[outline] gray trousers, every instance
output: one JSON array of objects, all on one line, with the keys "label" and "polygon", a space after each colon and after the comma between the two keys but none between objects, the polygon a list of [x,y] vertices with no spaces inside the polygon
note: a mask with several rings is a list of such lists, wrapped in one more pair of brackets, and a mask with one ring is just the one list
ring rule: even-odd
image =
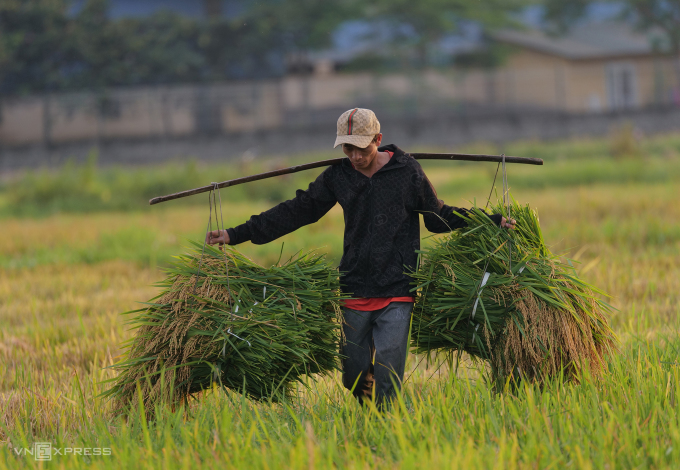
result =
[{"label": "gray trousers", "polygon": [[[344,308],[343,331],[346,339],[341,352],[346,358],[342,360],[343,372],[343,385],[362,401],[363,395],[362,390],[367,377],[374,373],[375,387],[375,401],[378,406],[396,394],[395,385],[400,388],[403,380],[406,358],[408,350],[408,338],[413,302],[393,302],[384,308],[373,311],[360,311]],[[375,365],[371,362],[375,352]]]}]

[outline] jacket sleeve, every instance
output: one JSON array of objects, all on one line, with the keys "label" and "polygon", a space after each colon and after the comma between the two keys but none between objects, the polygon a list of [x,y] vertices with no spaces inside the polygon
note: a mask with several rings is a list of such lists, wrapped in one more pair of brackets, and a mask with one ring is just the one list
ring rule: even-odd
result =
[{"label": "jacket sleeve", "polygon": [[[422,212],[425,225],[430,232],[437,233],[444,233],[467,226],[466,220],[456,214],[466,215],[470,210],[446,205],[442,200],[438,199],[436,192],[431,183],[419,165],[418,167],[418,180],[420,181],[418,193],[417,210]],[[496,225],[500,225],[502,215],[498,214],[494,214],[488,216]]]},{"label": "jacket sleeve", "polygon": [[294,231],[303,226],[316,222],[336,204],[337,200],[328,183],[331,168],[327,168],[315,181],[310,184],[307,190],[297,190],[295,198],[283,202],[272,208],[258,215],[254,215],[244,224],[228,229],[231,246],[251,240],[253,244],[265,244]]}]

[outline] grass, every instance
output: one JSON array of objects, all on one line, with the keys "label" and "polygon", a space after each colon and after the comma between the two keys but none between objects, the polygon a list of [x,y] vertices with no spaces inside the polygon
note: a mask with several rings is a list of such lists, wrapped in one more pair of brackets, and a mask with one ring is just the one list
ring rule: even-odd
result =
[{"label": "grass", "polygon": [[[99,167],[96,152],[92,152],[85,164],[80,166],[70,161],[57,170],[37,169],[0,179],[0,217],[44,217],[51,214],[126,211],[158,213],[158,206],[149,207],[147,203],[150,198],[233,178],[285,167],[300,163],[338,157],[341,153],[329,151],[312,155],[260,160],[243,159],[226,163],[206,165],[193,160],[175,161],[159,166],[129,168],[115,166]],[[676,135],[664,135],[637,142],[631,129],[625,128],[610,139],[565,141],[555,143],[521,142],[501,147],[489,144],[473,144],[457,150],[463,153],[490,153],[542,158],[550,164],[537,172],[535,166],[513,166],[513,184],[515,188],[533,188],[540,189],[577,186],[586,184],[659,183],[676,181],[680,176],[680,138]],[[262,202],[268,205],[293,196],[296,188],[303,187],[323,170],[317,169],[230,188],[227,192],[230,203]],[[447,169],[441,173],[444,178],[436,187],[446,194],[466,195],[480,187],[489,187],[496,165],[459,162],[427,162],[423,165],[431,169]],[[207,198],[202,195],[173,201],[172,206],[204,206]],[[446,151],[451,149],[424,148],[405,150]],[[626,144],[621,150],[620,135]],[[605,158],[593,159],[594,154]]]},{"label": "grass", "polygon": [[[558,378],[540,387],[524,386],[512,393],[492,394],[484,380],[486,371],[466,361],[457,370],[413,356],[408,361],[404,392],[398,405],[382,416],[359,408],[341,387],[338,375],[298,389],[300,398],[281,405],[248,402],[239,395],[208,391],[185,412],[162,410],[160,419],[148,423],[136,412],[126,421],[109,419],[110,404],[98,398],[100,380],[110,376],[109,366],[130,334],[119,315],[159,293],[152,285],[163,277],[157,269],[204,232],[208,212],[204,201],[156,206],[43,208],[28,202],[14,202],[18,207],[2,209],[0,247],[0,441],[0,468],[189,468],[202,467],[251,468],[677,468],[680,463],[680,356],[678,312],[680,308],[680,214],[679,137],[671,135],[639,142],[640,156],[622,158],[611,154],[609,140],[551,144],[517,143],[505,153],[546,158],[545,168],[509,166],[509,179],[515,198],[538,209],[546,241],[554,252],[568,252],[581,263],[576,268],[586,281],[612,294],[616,311],[610,323],[622,340],[621,353],[609,359],[606,372],[599,380],[584,376],[578,384],[566,384]],[[426,168],[441,198],[453,205],[469,206],[465,199],[486,200],[495,165],[439,165]],[[341,211],[336,208],[319,222],[282,238],[285,258],[303,248],[325,246],[329,256],[339,260],[343,224]],[[108,447],[112,456],[55,456],[50,463],[15,454],[35,441],[51,441],[54,447]],[[266,198],[233,196],[224,189],[226,225],[232,225],[271,205]],[[242,252],[266,264],[277,261],[282,244],[261,245],[242,244]],[[152,168],[127,171],[120,178],[154,174]],[[4,181],[0,199],[8,202],[13,181]],[[199,168],[201,184],[213,180],[210,168]],[[279,186],[285,197],[292,194],[296,179]],[[480,145],[470,151],[498,150]],[[95,174],[104,176],[113,169],[99,169]]]}]

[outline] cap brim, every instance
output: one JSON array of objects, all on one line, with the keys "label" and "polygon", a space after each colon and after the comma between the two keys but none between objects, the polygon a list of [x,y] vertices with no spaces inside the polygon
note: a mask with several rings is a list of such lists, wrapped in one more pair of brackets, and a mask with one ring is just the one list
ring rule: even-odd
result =
[{"label": "cap brim", "polygon": [[363,136],[365,135],[342,135],[337,137],[333,148],[335,148],[339,145],[347,143],[355,146],[361,148],[366,148],[373,140],[375,136],[373,135]]}]

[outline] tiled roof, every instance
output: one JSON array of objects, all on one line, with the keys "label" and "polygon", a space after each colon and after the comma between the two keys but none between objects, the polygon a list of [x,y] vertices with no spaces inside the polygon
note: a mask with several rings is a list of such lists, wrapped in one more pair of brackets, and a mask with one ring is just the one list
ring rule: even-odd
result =
[{"label": "tiled roof", "polygon": [[653,39],[664,37],[656,33],[644,33],[635,31],[633,27],[627,24],[619,22],[604,22],[602,23],[593,23],[576,26],[564,35],[552,36],[537,30],[505,30],[494,33],[493,37],[498,41],[570,59],[582,59],[617,56],[644,55],[654,53]]}]

